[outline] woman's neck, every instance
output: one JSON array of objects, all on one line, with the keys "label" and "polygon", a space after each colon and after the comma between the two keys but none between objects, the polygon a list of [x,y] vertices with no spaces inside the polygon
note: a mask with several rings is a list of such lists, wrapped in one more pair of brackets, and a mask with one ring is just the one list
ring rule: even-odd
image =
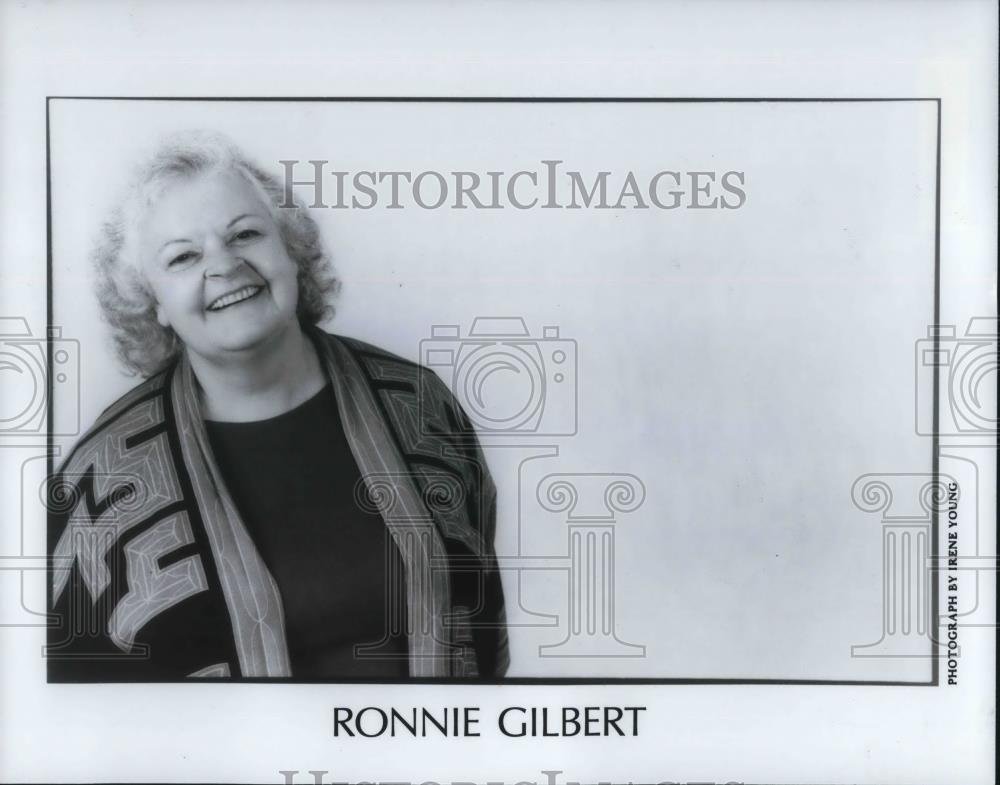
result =
[{"label": "woman's neck", "polygon": [[254,350],[223,358],[208,358],[189,351],[188,358],[201,389],[202,409],[206,419],[218,421],[247,422],[274,417],[290,410],[310,399],[324,387],[327,380],[315,348],[295,320],[288,329]]}]

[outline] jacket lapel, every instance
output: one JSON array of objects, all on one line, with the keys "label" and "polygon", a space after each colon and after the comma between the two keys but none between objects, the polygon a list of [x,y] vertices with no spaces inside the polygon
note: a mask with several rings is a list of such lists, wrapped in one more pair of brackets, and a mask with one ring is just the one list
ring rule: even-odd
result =
[{"label": "jacket lapel", "polygon": [[334,336],[324,336],[316,342],[329,375],[333,382],[344,431],[366,486],[368,498],[376,503],[402,557],[406,572],[407,630],[409,649],[409,672],[412,677],[443,677],[451,675],[452,653],[444,620],[451,605],[447,555],[441,538],[381,410],[358,362],[345,345]]},{"label": "jacket lapel", "polygon": [[[441,538],[363,372],[354,356],[338,338],[320,333],[314,341],[327,374],[333,384],[343,429],[366,486],[368,498],[376,503],[403,560],[406,576],[407,620],[410,677],[445,677],[451,675],[452,653],[445,621],[451,603],[447,555]],[[242,677],[286,677],[292,675],[285,635],[284,614],[279,589],[251,539],[212,455],[203,421],[195,377],[186,358],[182,357],[172,381],[171,397],[184,456],[215,559],[231,620]]]},{"label": "jacket lapel", "polygon": [[284,629],[284,614],[279,590],[247,532],[212,455],[203,421],[194,374],[183,355],[172,380],[171,397],[184,458],[192,481],[198,507],[205,524],[232,623],[234,639],[242,677],[286,677],[292,675]]}]

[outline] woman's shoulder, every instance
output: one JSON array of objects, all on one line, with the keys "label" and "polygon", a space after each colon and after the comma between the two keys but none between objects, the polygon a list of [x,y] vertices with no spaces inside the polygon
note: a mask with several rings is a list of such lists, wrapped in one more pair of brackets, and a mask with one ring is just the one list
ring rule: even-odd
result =
[{"label": "woman's shoulder", "polygon": [[[407,392],[416,396],[420,416],[425,419],[430,418],[436,421],[444,414],[443,422],[451,423],[450,429],[462,433],[471,433],[472,429],[465,412],[449,387],[435,371],[383,348],[359,339],[331,333],[323,333],[328,340],[338,342],[350,351],[367,377],[368,384],[374,389],[384,388],[396,397]],[[434,431],[442,429],[435,425]]]},{"label": "woman's shoulder", "polygon": [[333,333],[323,333],[328,340],[337,342],[346,348],[359,363],[372,381],[381,381],[399,383],[412,383],[415,388],[429,383],[436,386],[443,383],[434,372],[420,364],[374,344],[355,338]]},{"label": "woman's shoulder", "polygon": [[172,371],[168,368],[144,380],[127,391],[105,408],[90,427],[84,431],[60,466],[61,473],[82,462],[90,463],[95,461],[95,453],[100,453],[100,463],[106,466],[112,461],[115,445],[145,423],[147,427],[153,427],[163,421],[166,414],[163,398]]},{"label": "woman's shoulder", "polygon": [[377,345],[352,337],[335,333],[322,332],[327,340],[337,342],[347,347],[355,356],[368,357],[397,364],[405,367],[409,367],[416,371],[421,368],[418,364]]}]

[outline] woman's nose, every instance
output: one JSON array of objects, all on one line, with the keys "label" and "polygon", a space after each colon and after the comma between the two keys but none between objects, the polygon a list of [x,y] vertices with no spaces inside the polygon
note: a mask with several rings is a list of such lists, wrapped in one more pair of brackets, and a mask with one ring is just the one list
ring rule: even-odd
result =
[{"label": "woman's nose", "polygon": [[226,246],[222,245],[214,247],[206,247],[205,252],[206,257],[204,270],[206,277],[228,277],[237,271],[243,262],[241,258],[237,256]]}]

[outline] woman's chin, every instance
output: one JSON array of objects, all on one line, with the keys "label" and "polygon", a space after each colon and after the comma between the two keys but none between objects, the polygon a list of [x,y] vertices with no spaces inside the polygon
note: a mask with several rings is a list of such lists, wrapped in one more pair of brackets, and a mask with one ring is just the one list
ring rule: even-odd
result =
[{"label": "woman's chin", "polygon": [[247,323],[229,324],[212,337],[203,351],[199,353],[218,360],[229,361],[236,359],[252,360],[255,353],[266,349],[274,344],[280,343],[288,325],[283,321],[255,320]]}]

